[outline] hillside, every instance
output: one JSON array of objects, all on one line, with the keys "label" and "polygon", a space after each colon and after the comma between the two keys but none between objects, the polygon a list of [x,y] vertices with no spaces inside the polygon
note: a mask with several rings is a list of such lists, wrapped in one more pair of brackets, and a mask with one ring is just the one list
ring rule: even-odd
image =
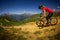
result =
[{"label": "hillside", "polygon": [[0,15],[0,16],[5,17],[3,16],[8,16],[9,17],[15,21],[21,21],[25,19],[30,17],[32,15],[27,13],[19,14],[12,14],[8,13],[4,13]]},{"label": "hillside", "polygon": [[1,14],[0,17],[0,25],[5,26],[11,26],[20,25],[21,24],[21,20],[22,22],[23,20],[28,18],[32,15],[31,14],[29,15],[26,13],[18,15],[19,14],[12,14],[4,13],[6,14]]},{"label": "hillside", "polygon": [[[4,27],[2,29],[0,28],[1,30],[3,30],[3,31],[1,32],[1,34],[0,34],[1,37],[0,38],[2,40],[3,39],[3,40],[60,40],[60,21],[59,22],[60,18],[58,19],[58,22],[57,25],[54,25],[54,26],[43,27],[45,28],[39,29],[39,27],[37,27],[37,25],[35,24],[35,22],[30,22],[23,25],[19,25],[20,26]],[[4,37],[4,39],[2,37]],[[2,34],[2,33],[4,33]],[[3,29],[4,29],[4,30]],[[5,36],[5,37],[4,37]],[[6,38],[5,38],[6,37]]]},{"label": "hillside", "polygon": [[[22,21],[22,23],[34,22],[35,21],[39,19],[41,15],[42,17],[43,13],[39,13],[41,14],[35,14],[28,18]],[[60,11],[55,11],[53,15],[53,17],[60,17]]]},{"label": "hillside", "polygon": [[[60,18],[58,18],[58,22],[56,25],[46,27],[39,29],[39,26],[38,28],[36,24],[35,24],[37,19],[38,19],[40,15],[38,14],[34,14],[36,15],[32,15],[30,18],[23,20],[25,21],[19,22],[23,24],[22,26],[21,24],[18,26],[3,26],[5,27],[1,26],[0,27],[0,40],[56,40],[60,40]],[[58,15],[56,16],[58,17]],[[54,17],[55,17],[55,16],[54,15]],[[5,39],[3,39],[3,38],[4,38]]]},{"label": "hillside", "polygon": [[[39,19],[40,17],[40,16],[44,15],[42,13],[38,14],[36,14],[30,15],[32,14],[23,13],[25,14],[18,15],[14,15],[6,14],[0,15],[0,25],[2,23],[3,26],[16,26],[14,25],[18,26],[17,25],[25,24],[31,22],[33,22]],[[60,11],[55,11],[53,17],[60,17]]]}]

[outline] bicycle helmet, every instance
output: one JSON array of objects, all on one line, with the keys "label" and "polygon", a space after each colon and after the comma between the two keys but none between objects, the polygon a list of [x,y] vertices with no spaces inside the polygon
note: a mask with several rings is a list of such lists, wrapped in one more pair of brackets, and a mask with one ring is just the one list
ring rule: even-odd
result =
[{"label": "bicycle helmet", "polygon": [[37,9],[41,9],[43,6],[44,5],[41,5],[37,7],[39,8]]}]

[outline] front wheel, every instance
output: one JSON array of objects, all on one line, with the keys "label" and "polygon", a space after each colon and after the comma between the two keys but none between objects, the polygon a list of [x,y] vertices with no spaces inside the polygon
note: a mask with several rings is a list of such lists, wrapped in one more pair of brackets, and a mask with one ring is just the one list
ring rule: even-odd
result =
[{"label": "front wheel", "polygon": [[39,20],[38,21],[37,19],[36,24],[38,27],[42,27],[43,25],[43,21]]},{"label": "front wheel", "polygon": [[51,18],[51,25],[56,25],[58,21],[58,19],[56,18]]}]

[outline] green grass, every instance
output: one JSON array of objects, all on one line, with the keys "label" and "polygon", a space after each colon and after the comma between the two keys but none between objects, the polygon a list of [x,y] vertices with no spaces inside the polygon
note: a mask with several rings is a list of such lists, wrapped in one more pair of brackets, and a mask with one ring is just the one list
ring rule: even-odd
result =
[{"label": "green grass", "polygon": [[[30,17],[24,20],[18,22],[12,19],[11,19],[8,15],[4,16],[1,17],[0,15],[0,25],[2,23],[3,26],[16,26],[28,23],[29,22],[34,22],[39,19],[40,15],[40,14],[35,14]],[[60,18],[60,11],[58,12],[54,12],[53,18],[54,17],[58,17],[59,16]],[[5,20],[6,19],[10,22],[6,22]],[[41,14],[41,15],[42,15],[43,14]]]}]

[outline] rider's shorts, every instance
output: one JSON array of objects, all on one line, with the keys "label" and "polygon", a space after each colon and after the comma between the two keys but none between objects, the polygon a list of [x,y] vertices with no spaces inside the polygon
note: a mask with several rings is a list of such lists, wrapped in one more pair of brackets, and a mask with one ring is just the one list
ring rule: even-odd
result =
[{"label": "rider's shorts", "polygon": [[50,19],[53,15],[53,13],[50,14],[49,12],[47,16],[46,15],[46,20]]}]

